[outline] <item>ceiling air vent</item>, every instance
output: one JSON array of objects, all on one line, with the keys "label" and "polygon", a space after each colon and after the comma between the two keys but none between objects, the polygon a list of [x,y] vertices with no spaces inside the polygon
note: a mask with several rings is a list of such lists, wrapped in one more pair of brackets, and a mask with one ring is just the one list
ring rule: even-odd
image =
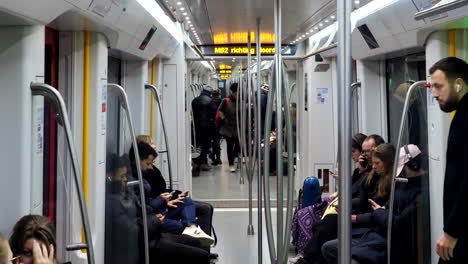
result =
[{"label": "ceiling air vent", "polygon": [[368,46],[371,49],[379,48],[380,47],[373,35],[366,24],[364,24],[360,26],[359,25],[358,29]]}]

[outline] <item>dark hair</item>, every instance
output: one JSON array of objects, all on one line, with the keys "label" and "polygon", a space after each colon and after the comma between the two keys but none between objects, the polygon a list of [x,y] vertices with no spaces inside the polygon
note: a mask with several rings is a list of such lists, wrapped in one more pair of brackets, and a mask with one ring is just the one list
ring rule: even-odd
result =
[{"label": "dark hair", "polygon": [[447,57],[442,59],[437,62],[429,69],[429,73],[432,75],[435,71],[440,70],[444,72],[447,78],[448,79],[452,81],[458,78],[462,78],[466,85],[467,83],[468,85],[468,64],[463,60],[456,57]]},{"label": "dark hair", "polygon": [[[383,175],[379,175],[379,179],[377,183],[377,187],[376,192],[378,197],[383,198],[387,196],[390,192],[394,162],[396,151],[395,147],[391,144],[387,143],[386,144],[382,144],[373,149],[372,153],[372,157],[375,157],[381,160],[384,164],[384,171]],[[376,173],[369,173],[367,180],[367,184],[369,184]]]},{"label": "dark hair", "polygon": [[[151,155],[153,155],[155,159],[158,155],[157,153],[148,143],[144,142],[138,142],[137,145],[138,151],[140,158],[140,160],[144,160],[148,158]],[[131,162],[134,163],[135,161],[135,156],[133,148],[133,146],[132,146],[129,153],[129,157]]]},{"label": "dark hair", "polygon": [[111,155],[107,157],[106,162],[106,173],[112,174],[116,173],[118,169],[122,168],[126,168],[128,169],[130,165],[130,160],[129,162],[128,156],[123,156],[119,157],[119,156],[115,154],[111,154]]},{"label": "dark hair", "polygon": [[365,134],[361,133],[356,133],[352,138],[352,149],[356,149],[360,151],[358,152],[362,152],[362,144],[367,137]]},{"label": "dark hair", "polygon": [[374,140],[375,144],[376,147],[380,145],[385,143],[385,140],[379,135],[374,134],[369,136],[363,141],[368,141],[372,139]]},{"label": "dark hair", "polygon": [[230,87],[230,90],[234,93],[238,91],[238,83],[232,83]]},{"label": "dark hair", "polygon": [[15,225],[13,229],[13,233],[10,239],[10,244],[12,251],[14,255],[18,255],[23,252],[24,246],[27,240],[33,238],[42,242],[47,246],[52,245],[56,251],[55,229],[53,225],[47,217],[39,215],[26,215],[21,218]]}]

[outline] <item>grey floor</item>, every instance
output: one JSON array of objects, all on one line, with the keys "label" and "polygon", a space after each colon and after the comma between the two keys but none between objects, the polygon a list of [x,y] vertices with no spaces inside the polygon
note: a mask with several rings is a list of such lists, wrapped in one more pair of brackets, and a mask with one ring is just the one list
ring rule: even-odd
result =
[{"label": "grey floor", "polygon": [[[253,223],[255,234],[251,236],[247,235],[248,221],[248,209],[242,208],[240,209],[226,208],[215,209],[213,224],[216,230],[218,238],[218,245],[212,249],[212,252],[219,253],[219,259],[214,263],[225,264],[237,264],[241,263],[248,264],[254,264],[258,263],[258,245],[257,210],[253,210]],[[264,225],[262,235],[262,263],[271,263],[267,240],[266,231]],[[276,242],[276,214],[274,209],[272,215],[273,221],[274,239]],[[288,251],[288,258],[294,255]]]},{"label": "grey floor", "polygon": [[[219,260],[215,263],[226,264],[240,264],[238,263],[253,264],[258,263],[258,237],[257,211],[254,207],[252,217],[255,234],[251,236],[247,235],[247,230],[249,222],[248,201],[249,184],[244,170],[245,184],[240,184],[240,175],[239,168],[236,173],[229,172],[229,168],[225,150],[225,141],[222,144],[222,166],[213,166],[212,170],[201,172],[199,176],[192,178],[192,197],[196,200],[206,201],[214,204],[215,208],[213,223],[215,229],[218,237],[218,245],[211,251],[219,254]],[[262,238],[262,253],[263,259],[262,263],[271,263],[269,253],[265,226],[264,224]],[[277,192],[276,186],[277,176],[270,176],[270,190],[271,198],[275,201]],[[276,242],[276,211],[274,208],[272,212],[274,236]],[[254,178],[252,182],[253,196],[256,201],[257,195],[257,180]]]},{"label": "grey floor", "polygon": [[[202,171],[199,176],[192,178],[192,195],[194,199],[201,200],[208,200],[212,199],[225,200],[248,199],[249,188],[247,176],[245,168],[241,171],[244,178],[244,184],[240,184],[241,175],[239,167],[235,173],[230,173],[225,148],[225,143],[223,140],[222,145],[222,149],[221,156],[223,164],[220,166],[212,166],[211,171]],[[270,184],[270,194],[272,199],[276,199],[277,190],[276,188],[277,176],[269,176]],[[253,198],[256,199],[257,195],[257,180],[255,175],[252,182],[253,194]],[[283,177],[285,182],[286,185],[286,177]],[[237,161],[235,166],[238,166]]]}]

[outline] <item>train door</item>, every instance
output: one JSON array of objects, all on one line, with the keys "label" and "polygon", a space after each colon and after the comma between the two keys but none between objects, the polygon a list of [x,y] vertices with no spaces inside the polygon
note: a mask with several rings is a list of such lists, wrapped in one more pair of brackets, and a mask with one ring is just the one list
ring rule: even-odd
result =
[{"label": "train door", "polygon": [[425,72],[425,54],[416,54],[403,57],[391,59],[386,62],[387,68],[387,80],[389,127],[389,142],[393,143],[397,148],[398,161],[395,165],[393,193],[390,202],[390,209],[394,212],[390,215],[388,239],[390,263],[429,263],[431,258],[431,244],[430,234],[426,228],[430,226],[428,149],[427,102],[430,91],[424,87],[425,81],[417,82],[426,79]]}]

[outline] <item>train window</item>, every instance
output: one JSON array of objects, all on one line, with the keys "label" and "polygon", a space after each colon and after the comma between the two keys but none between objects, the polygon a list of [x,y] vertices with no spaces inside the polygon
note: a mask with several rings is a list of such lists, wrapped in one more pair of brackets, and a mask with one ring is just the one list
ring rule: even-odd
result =
[{"label": "train window", "polygon": [[[407,121],[403,125],[403,130],[401,146],[412,144],[419,148],[420,154],[415,151],[411,162],[407,162],[399,177],[407,178],[408,183],[396,183],[394,206],[394,217],[398,217],[400,221],[394,222],[391,247],[392,247],[391,256],[392,263],[429,263],[431,254],[430,232],[424,232],[424,228],[430,225],[428,150],[427,100],[428,89],[420,88],[413,91],[410,95]],[[396,144],[400,127],[405,100],[408,94],[409,87],[416,81],[425,79],[425,54],[421,53],[387,60],[386,64],[387,70],[387,83],[389,142]],[[405,257],[398,253],[405,250]],[[406,147],[407,151],[413,147]]]}]

